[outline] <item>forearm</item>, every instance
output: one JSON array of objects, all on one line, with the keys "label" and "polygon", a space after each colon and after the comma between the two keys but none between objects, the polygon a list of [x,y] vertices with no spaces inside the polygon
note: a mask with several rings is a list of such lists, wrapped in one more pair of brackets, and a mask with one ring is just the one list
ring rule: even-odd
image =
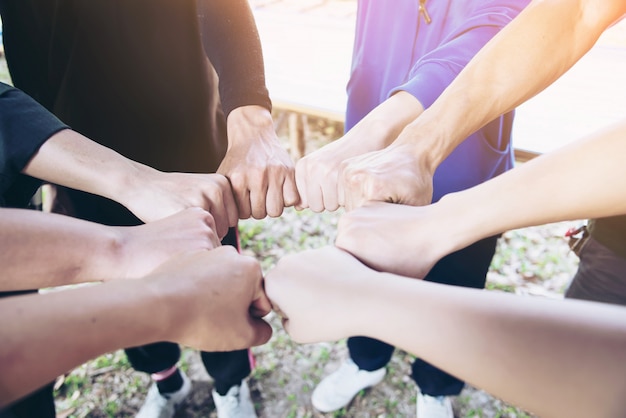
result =
[{"label": "forearm", "polygon": [[411,122],[420,116],[424,110],[423,106],[414,96],[407,92],[403,91],[399,91],[379,105],[375,108],[362,119],[339,140],[346,142],[346,146],[351,150],[352,156],[359,155],[369,152],[383,149],[395,141],[404,128]]},{"label": "forearm", "polygon": [[626,4],[618,0],[599,3],[588,0],[539,0],[533,2],[499,33],[479,52],[432,106],[414,123],[408,126],[401,136],[401,140],[415,145],[414,153],[428,160],[423,163],[435,169],[463,139],[500,115],[507,112],[545,88],[571,67],[580,57],[590,49],[603,30],[626,11]]},{"label": "forearm", "polygon": [[159,296],[138,280],[111,283],[38,295],[14,297],[0,300],[0,316],[2,323],[0,327],[0,369],[0,408],[52,380],[57,376],[99,355],[120,348],[140,345],[164,339],[163,330],[165,317],[164,310],[152,308],[163,304]]},{"label": "forearm", "polygon": [[447,250],[454,251],[485,237],[513,229],[559,221],[612,216],[626,213],[626,194],[619,192],[626,189],[626,169],[622,157],[626,151],[626,120],[609,128],[536,159],[473,188],[446,196],[438,203],[432,206],[435,222],[444,225],[448,239],[441,239],[454,247]]},{"label": "forearm", "polygon": [[[351,318],[362,317],[353,331],[357,334],[375,337],[412,353],[470,383],[541,416],[596,417],[624,416],[623,396],[626,392],[626,308],[572,300],[556,301],[446,286],[389,275],[379,276],[377,281],[364,280],[360,295],[376,307]],[[579,396],[583,387],[586,396]]]},{"label": "forearm", "polygon": [[59,132],[46,141],[25,167],[22,173],[53,183],[106,197],[124,204],[136,192],[136,185],[141,183],[143,178],[157,171],[127,158],[120,154],[89,139],[74,131],[68,129]]},{"label": "forearm", "polygon": [[0,224],[0,265],[4,266],[0,281],[0,291],[32,289],[90,281],[108,279],[107,273],[111,272],[118,263],[123,243],[123,237],[119,230],[93,223],[59,215],[16,209],[1,209]]}]

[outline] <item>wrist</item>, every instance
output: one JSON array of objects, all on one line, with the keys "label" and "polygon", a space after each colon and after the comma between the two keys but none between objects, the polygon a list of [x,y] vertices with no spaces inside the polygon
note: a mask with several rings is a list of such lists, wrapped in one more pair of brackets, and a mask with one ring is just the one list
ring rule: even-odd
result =
[{"label": "wrist", "polygon": [[273,119],[269,110],[261,106],[255,105],[249,105],[236,108],[228,115],[227,122],[228,144],[230,146],[249,142],[251,138],[275,138],[276,136],[274,129]]},{"label": "wrist", "polygon": [[461,191],[443,196],[440,200],[431,206],[437,215],[433,223],[441,225],[446,225],[442,232],[442,236],[437,241],[444,245],[442,257],[443,256],[461,249],[483,238],[485,238],[493,234],[490,225],[489,215],[483,209],[482,205],[475,203],[480,201],[475,200],[467,191]]}]

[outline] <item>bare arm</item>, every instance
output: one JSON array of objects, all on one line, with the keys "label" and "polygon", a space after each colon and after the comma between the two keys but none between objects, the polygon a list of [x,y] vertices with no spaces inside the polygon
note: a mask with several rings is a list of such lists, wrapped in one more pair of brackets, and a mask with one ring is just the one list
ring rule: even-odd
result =
[{"label": "bare arm", "polygon": [[370,270],[349,255],[335,248],[329,247],[284,258],[266,278],[266,290],[275,307],[283,315],[285,328],[296,341],[306,343],[341,339],[353,335],[363,335],[377,338],[406,350],[457,376],[502,398],[525,408],[540,416],[597,417],[623,416],[626,410],[623,400],[626,389],[626,308],[574,300],[556,301],[441,285]]},{"label": "bare arm", "polygon": [[340,206],[337,181],[345,161],[363,154],[383,149],[394,141],[407,124],[419,116],[423,111],[423,107],[419,101],[409,93],[404,91],[399,91],[372,110],[366,117],[362,119],[341,138],[312,153],[305,156],[296,163],[296,180],[301,200],[299,206],[303,208],[309,208],[317,213],[325,210],[334,211]]},{"label": "bare arm", "polygon": [[535,0],[481,50],[429,109],[400,135],[397,142],[407,152],[413,152],[420,164],[432,172],[463,139],[499,115],[507,112],[547,87],[565,72],[590,49],[604,30],[626,13],[626,3],[620,0],[598,2],[591,0]]},{"label": "bare arm", "polygon": [[[440,258],[483,238],[512,229],[558,221],[602,217],[626,214],[626,195],[620,191],[626,190],[626,167],[623,163],[623,156],[626,151],[626,120],[615,125],[534,160],[475,187],[445,196],[439,202],[429,206],[415,207],[393,204],[378,204],[360,208],[343,216],[340,221],[336,245],[354,255],[373,268],[413,277],[423,277]],[[399,245],[414,249],[410,253],[398,251]],[[381,243],[401,243],[397,245],[381,245]],[[411,256],[416,252],[421,255],[417,258]],[[402,225],[400,232],[396,225]]]},{"label": "bare arm", "polygon": [[202,251],[179,256],[144,279],[111,282],[93,286],[38,295],[12,297],[0,300],[0,368],[3,372],[0,376],[0,408],[51,380],[58,375],[98,355],[117,349],[159,341],[173,341],[206,351],[224,351],[245,348],[266,342],[271,335],[271,327],[260,318],[269,312],[270,305],[262,289],[262,275],[258,263],[251,258],[238,255],[233,247],[221,247],[211,251]]},{"label": "bare arm", "polygon": [[15,209],[0,209],[0,263],[2,270],[0,277],[0,291],[33,289],[93,281],[142,277],[175,255],[188,251],[214,248],[220,245],[214,230],[213,219],[209,213],[199,208],[193,208],[149,224],[133,227],[109,227],[60,215]]},{"label": "bare arm", "polygon": [[225,235],[229,226],[235,225],[238,218],[236,205],[228,182],[222,175],[212,174],[165,173],[131,160],[110,149],[90,140],[74,131],[66,129],[55,134],[46,141],[23,169],[23,173],[46,181],[103,196],[116,201],[124,205],[143,221],[148,222],[163,218],[190,207],[201,207],[211,212],[215,219],[216,228],[220,237]]}]

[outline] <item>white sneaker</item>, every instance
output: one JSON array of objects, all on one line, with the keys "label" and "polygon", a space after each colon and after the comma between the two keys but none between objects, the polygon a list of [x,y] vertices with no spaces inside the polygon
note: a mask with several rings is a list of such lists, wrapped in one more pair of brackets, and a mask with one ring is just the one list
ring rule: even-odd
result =
[{"label": "white sneaker", "polygon": [[183,380],[183,385],[178,391],[170,393],[161,394],[158,389],[157,384],[153,383],[148,392],[144,403],[135,418],[171,418],[174,416],[176,408],[187,396],[191,390],[191,381],[182,370],[179,369]]},{"label": "white sneaker", "polygon": [[234,386],[230,388],[226,395],[222,396],[213,389],[212,394],[216,408],[218,418],[256,418],[257,416],[251,399],[248,385],[245,379],[240,386]]},{"label": "white sneaker", "polygon": [[417,397],[417,418],[454,418],[452,405],[449,397],[443,396],[433,396],[425,395],[420,392]]},{"label": "white sneaker", "polygon": [[322,380],[314,390],[312,396],[312,404],[319,412],[331,412],[347,406],[351,401],[361,390],[375,385],[381,382],[386,374],[386,370],[384,367],[378,370],[370,371],[361,370],[350,358],[343,363],[339,369]]}]

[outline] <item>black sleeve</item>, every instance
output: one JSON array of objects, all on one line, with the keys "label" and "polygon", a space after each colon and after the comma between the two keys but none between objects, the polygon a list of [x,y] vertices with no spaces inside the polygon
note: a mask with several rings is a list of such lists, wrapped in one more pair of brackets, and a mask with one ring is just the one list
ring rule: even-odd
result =
[{"label": "black sleeve", "polygon": [[197,0],[200,27],[204,48],[208,58],[215,68],[219,78],[220,99],[226,116],[235,108],[246,105],[259,105],[271,110],[271,103],[265,83],[264,67],[261,44],[254,18],[247,0]]},{"label": "black sleeve", "polygon": [[32,184],[31,178],[20,173],[43,143],[56,133],[68,127],[34,100],[21,91],[5,84],[0,82],[0,205],[19,206],[26,203],[30,196],[25,196],[34,191],[31,186],[24,190],[18,186],[24,182]]}]

